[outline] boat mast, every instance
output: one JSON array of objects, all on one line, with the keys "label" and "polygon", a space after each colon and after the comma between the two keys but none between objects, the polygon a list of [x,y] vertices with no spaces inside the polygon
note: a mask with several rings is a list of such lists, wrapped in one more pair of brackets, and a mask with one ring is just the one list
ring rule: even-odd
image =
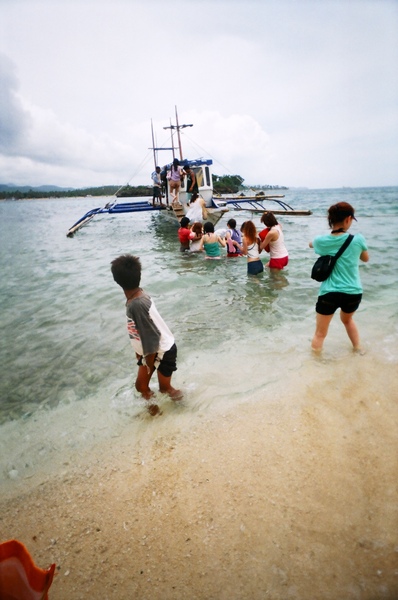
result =
[{"label": "boat mast", "polygon": [[172,151],[173,161],[175,157],[175,151],[173,135],[173,130],[172,126],[171,119],[170,117],[170,121],[171,139],[171,143]]},{"label": "boat mast", "polygon": [[[172,125],[170,121],[170,126],[166,127],[163,128],[166,129],[170,129],[171,131],[171,138],[173,141],[173,129],[177,130],[178,141],[178,145],[180,157],[180,160],[183,160],[182,147],[181,141],[180,130],[187,127],[191,127],[194,125],[192,124],[187,124],[179,125],[177,109],[177,106],[175,106],[176,125]],[[173,142],[171,146],[174,146]],[[174,156],[174,150],[173,152],[173,158]]]},{"label": "boat mast", "polygon": [[[153,121],[151,118],[151,125],[152,143],[152,147],[150,148],[153,152],[153,156],[154,164],[155,168],[160,165],[157,164],[158,158],[158,151],[161,150],[165,150],[169,151],[171,150],[173,154],[173,159],[175,154],[174,152],[176,148],[174,148],[173,139],[173,133],[171,136],[172,146],[171,148],[157,147],[155,144],[155,139],[153,125]],[[170,128],[174,128],[174,126],[170,126]],[[163,128],[166,129],[168,128]]]},{"label": "boat mast", "polygon": [[154,167],[156,170],[157,162],[157,155],[156,153],[157,149],[155,146],[154,133],[153,126],[153,122],[151,118],[151,124],[152,142],[152,146],[154,163]]},{"label": "boat mast", "polygon": [[183,158],[182,151],[182,147],[180,133],[180,128],[178,120],[177,106],[175,106],[176,125],[178,140],[179,152],[180,156],[180,160],[184,159]]}]

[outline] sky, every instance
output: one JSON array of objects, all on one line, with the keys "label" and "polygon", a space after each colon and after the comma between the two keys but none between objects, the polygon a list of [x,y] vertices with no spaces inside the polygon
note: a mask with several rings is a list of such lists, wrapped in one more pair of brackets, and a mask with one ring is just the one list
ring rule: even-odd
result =
[{"label": "sky", "polygon": [[[239,174],[247,185],[274,185],[315,188],[361,187],[398,185],[398,0],[21,0],[0,0],[0,183],[32,186],[49,185],[80,188],[107,185],[149,185],[154,165],[151,132],[152,121],[156,147],[171,147],[170,130],[163,129],[175,121],[176,105],[180,124],[194,125],[181,131],[184,158],[212,158],[216,175]],[[172,159],[171,151],[159,151],[156,162],[162,166]]]}]

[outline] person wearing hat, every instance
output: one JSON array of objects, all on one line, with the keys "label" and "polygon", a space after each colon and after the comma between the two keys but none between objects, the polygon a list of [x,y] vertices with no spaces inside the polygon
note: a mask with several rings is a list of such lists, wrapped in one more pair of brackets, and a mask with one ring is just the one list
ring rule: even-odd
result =
[{"label": "person wearing hat", "polygon": [[[359,261],[368,262],[369,255],[365,239],[360,233],[354,235],[352,241],[338,259],[330,276],[321,284],[316,305],[316,328],[312,343],[312,349],[317,352],[321,351],[332,319],[336,310],[340,307],[340,318],[345,328],[354,350],[360,350],[359,333],[353,317],[361,302],[363,290],[359,274]],[[316,237],[309,245],[321,256],[329,255],[334,256],[348,237],[348,231],[355,219],[355,209],[347,202],[340,202],[328,208],[328,222],[331,230],[330,234]]]}]

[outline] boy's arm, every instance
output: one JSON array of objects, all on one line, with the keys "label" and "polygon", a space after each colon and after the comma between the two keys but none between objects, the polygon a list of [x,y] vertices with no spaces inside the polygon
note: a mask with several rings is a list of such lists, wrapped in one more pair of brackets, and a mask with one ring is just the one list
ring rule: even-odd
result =
[{"label": "boy's arm", "polygon": [[149,309],[152,301],[148,298],[144,300],[141,299],[140,303],[135,304],[132,316],[134,320],[140,337],[143,350],[143,356],[147,357],[148,355],[157,353],[159,347],[160,333],[149,314]]}]

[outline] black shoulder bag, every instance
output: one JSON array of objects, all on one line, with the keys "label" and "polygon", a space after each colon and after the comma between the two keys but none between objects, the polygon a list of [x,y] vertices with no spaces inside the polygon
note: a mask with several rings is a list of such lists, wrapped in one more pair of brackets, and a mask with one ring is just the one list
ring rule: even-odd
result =
[{"label": "black shoulder bag", "polygon": [[327,255],[321,256],[318,258],[313,266],[311,274],[311,278],[319,282],[325,281],[331,274],[336,263],[338,259],[343,253],[349,245],[354,237],[351,233],[346,240],[342,245],[338,251],[335,256]]}]

